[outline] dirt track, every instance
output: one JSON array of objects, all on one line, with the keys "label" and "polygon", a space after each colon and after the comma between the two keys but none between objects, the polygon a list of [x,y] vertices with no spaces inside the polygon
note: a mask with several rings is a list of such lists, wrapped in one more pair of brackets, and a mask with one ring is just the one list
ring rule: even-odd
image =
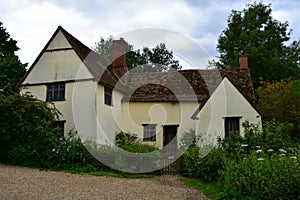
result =
[{"label": "dirt track", "polygon": [[181,183],[178,176],[167,176],[167,175],[146,179],[130,179],[84,175],[71,174],[62,172],[46,171],[41,171],[36,169],[14,166],[9,166],[0,164],[0,199],[40,199],[122,199],[158,199],[162,200],[167,199],[208,199],[198,191],[190,188]]}]

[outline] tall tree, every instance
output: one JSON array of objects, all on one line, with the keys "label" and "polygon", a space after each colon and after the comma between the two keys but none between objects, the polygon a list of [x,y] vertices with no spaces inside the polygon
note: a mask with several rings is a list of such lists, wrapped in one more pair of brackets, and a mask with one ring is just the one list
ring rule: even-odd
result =
[{"label": "tall tree", "polygon": [[300,119],[300,80],[294,81],[288,78],[278,81],[261,81],[261,83],[257,90],[258,97],[258,101],[257,105],[261,112],[264,114],[265,120],[270,120],[274,119],[279,122],[286,122],[294,124],[294,128],[292,136],[300,141],[300,127],[299,123]]},{"label": "tall tree", "polygon": [[[154,48],[144,47],[142,50],[138,49],[134,51],[132,45],[128,44],[128,47],[126,55],[126,60],[129,71],[140,72],[159,72],[177,70],[181,69],[181,65],[180,65],[178,60],[176,60],[174,56],[172,51],[168,50],[164,43],[161,43]],[[100,54],[109,65],[112,61],[112,47],[113,37],[109,36],[106,40],[101,37],[99,42],[96,42],[92,49],[96,52]]]},{"label": "tall tree", "polygon": [[219,37],[217,48],[220,54],[219,58],[219,62],[216,63],[218,68],[234,68],[238,67],[238,59],[240,55],[247,55],[249,58],[249,64],[253,82],[256,88],[259,84],[259,79],[262,78],[265,80],[279,80],[286,77],[299,78],[299,42],[294,41],[290,46],[286,46],[286,42],[290,40],[290,36],[291,30],[288,29],[288,22],[281,22],[272,18],[272,13],[271,4],[266,5],[254,2],[253,4],[249,4],[241,11],[233,10],[228,19],[228,26]]},{"label": "tall tree", "polygon": [[17,85],[17,84],[21,79],[26,71],[26,64],[22,64],[19,59],[15,52],[19,50],[17,46],[17,41],[11,38],[10,35],[3,26],[2,22],[0,22],[0,92],[3,93],[7,93],[18,92]]}]

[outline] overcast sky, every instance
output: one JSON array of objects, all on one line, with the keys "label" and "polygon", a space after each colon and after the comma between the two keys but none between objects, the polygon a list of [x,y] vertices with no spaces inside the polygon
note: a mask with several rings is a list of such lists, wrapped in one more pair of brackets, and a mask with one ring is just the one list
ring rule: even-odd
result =
[{"label": "overcast sky", "polygon": [[[177,43],[178,38],[182,37],[184,42],[193,42],[206,52],[208,59],[214,59],[218,54],[216,48],[218,37],[227,25],[227,19],[230,14],[232,9],[238,10],[242,10],[247,3],[253,3],[253,1],[241,0],[188,0],[184,1],[176,0],[153,0],[149,1],[139,0],[125,0],[121,1],[105,0],[88,0],[84,1],[60,0],[51,0],[47,1],[39,0],[0,0],[1,5],[0,10],[1,16],[0,20],[14,39],[18,41],[18,46],[20,49],[18,53],[22,63],[27,63],[32,64],[55,30],[60,25],[86,45],[92,47],[97,40],[98,42],[101,35],[104,39],[111,35],[115,36],[123,33],[127,36],[134,35],[144,41],[143,36],[150,38],[154,33],[173,33],[164,35],[170,37],[175,33],[175,40],[171,40],[179,46],[185,46],[181,43]],[[297,23],[300,18],[300,1],[296,0],[271,0],[262,2],[266,4],[271,3],[274,18],[283,22],[288,21],[293,32],[291,36],[293,40],[298,40],[300,36],[300,27]],[[178,53],[179,49],[172,49],[179,57],[183,53]],[[189,48],[194,46],[189,43]],[[197,54],[197,51],[189,54]],[[150,34],[143,34],[150,31]],[[161,42],[156,39],[155,42]]]}]

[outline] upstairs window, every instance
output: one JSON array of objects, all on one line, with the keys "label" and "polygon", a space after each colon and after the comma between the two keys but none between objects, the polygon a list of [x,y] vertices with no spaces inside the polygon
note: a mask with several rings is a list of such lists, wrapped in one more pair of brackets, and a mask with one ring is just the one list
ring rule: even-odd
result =
[{"label": "upstairs window", "polygon": [[50,83],[52,84],[47,84],[47,92],[46,101],[64,101],[65,99],[65,83]]},{"label": "upstairs window", "polygon": [[143,141],[156,141],[156,124],[143,124]]},{"label": "upstairs window", "polygon": [[112,103],[112,90],[109,88],[105,87],[104,90],[104,102],[106,105],[110,105],[111,107]]},{"label": "upstairs window", "polygon": [[240,118],[242,117],[226,117],[225,120],[225,137],[229,137],[231,131],[232,132],[240,132]]}]

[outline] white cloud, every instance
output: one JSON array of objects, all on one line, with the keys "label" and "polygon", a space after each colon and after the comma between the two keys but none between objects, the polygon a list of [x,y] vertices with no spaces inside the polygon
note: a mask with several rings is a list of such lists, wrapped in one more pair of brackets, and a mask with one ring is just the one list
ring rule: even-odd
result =
[{"label": "white cloud", "polygon": [[[188,36],[207,51],[210,57],[217,55],[216,50],[216,46],[218,37],[227,25],[227,19],[232,9],[241,10],[249,0],[235,1],[226,0],[222,1],[217,0],[205,1],[182,1],[184,0],[166,1],[157,0],[147,1],[130,0],[118,1],[114,0],[110,1],[106,1],[96,0],[92,1],[50,0],[46,1],[28,0],[21,1],[15,0],[6,1],[0,0],[1,5],[0,12],[3,16],[2,22],[4,26],[14,39],[18,41],[18,45],[21,49],[18,53],[22,62],[27,62],[32,63],[42,49],[53,33],[58,25],[61,25],[68,31],[88,46],[93,46],[94,42],[98,41],[100,36],[105,38],[111,35],[116,35],[137,29],[150,28],[164,29],[177,32],[185,36]],[[280,0],[269,0],[272,2],[273,14],[275,18],[281,21],[290,21],[290,28],[294,29],[292,36],[298,40],[300,29],[297,25],[300,15],[298,11],[300,7],[300,3],[296,0],[292,0],[287,3]],[[142,39],[145,41],[151,39],[151,35],[145,35]],[[184,49],[192,54],[182,43],[177,43]],[[161,42],[158,38],[157,43]]]},{"label": "white cloud", "polygon": [[58,25],[65,25],[67,29],[67,27],[77,27],[76,24],[81,24],[80,28],[81,27],[85,29],[91,25],[89,19],[83,17],[83,14],[75,12],[73,9],[63,9],[58,7],[51,3],[44,1],[40,3],[34,4],[29,3],[28,1],[17,4],[16,1],[9,1],[5,3],[13,12],[6,12],[7,14],[5,18],[3,23],[4,27],[7,27],[7,31],[11,33],[12,37],[18,41],[18,45],[21,49],[17,52],[22,62],[28,62],[32,63],[47,42],[48,41]]}]

